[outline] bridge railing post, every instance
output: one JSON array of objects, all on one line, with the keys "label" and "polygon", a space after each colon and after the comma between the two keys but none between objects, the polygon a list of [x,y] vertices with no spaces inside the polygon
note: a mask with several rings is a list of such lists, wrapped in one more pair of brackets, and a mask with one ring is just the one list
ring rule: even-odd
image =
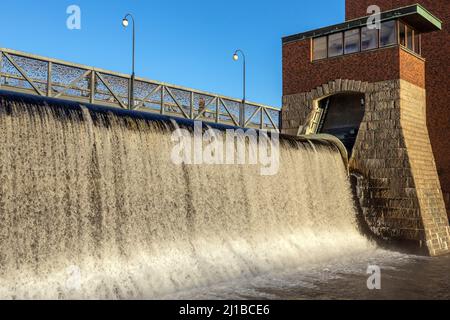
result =
[{"label": "bridge railing post", "polygon": [[52,96],[52,70],[53,64],[50,60],[48,63],[47,74],[47,96],[50,97]]},{"label": "bridge railing post", "polygon": [[244,128],[245,126],[245,100],[243,100],[240,106],[239,111],[239,125]]},{"label": "bridge railing post", "polygon": [[261,107],[260,114],[260,129],[264,129],[264,116],[265,108]]},{"label": "bridge railing post", "polygon": [[95,100],[96,80],[96,74],[95,70],[93,70],[91,71],[90,84],[90,103],[93,104],[94,104]]},{"label": "bridge railing post", "polygon": [[190,115],[189,113],[190,119],[194,119],[194,92],[191,91],[190,94]]},{"label": "bridge railing post", "polygon": [[[0,50],[0,90],[2,86],[3,67],[3,52],[4,51]],[[6,81],[6,76],[5,78],[5,83]]]},{"label": "bridge railing post", "polygon": [[215,123],[219,123],[220,117],[220,101],[219,97],[216,97],[216,110],[215,119]]},{"label": "bridge railing post", "polygon": [[161,90],[160,105],[161,105],[160,114],[164,115],[163,114],[165,113],[164,106],[164,100],[165,90],[165,86],[163,85],[161,86]]}]

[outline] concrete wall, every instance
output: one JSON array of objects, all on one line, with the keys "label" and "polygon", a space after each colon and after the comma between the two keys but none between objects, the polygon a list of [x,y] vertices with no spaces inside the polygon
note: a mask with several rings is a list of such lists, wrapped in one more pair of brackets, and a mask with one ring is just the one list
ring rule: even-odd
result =
[{"label": "concrete wall", "polygon": [[346,92],[359,92],[365,95],[366,109],[350,162],[351,171],[358,173],[363,177],[358,184],[363,214],[371,230],[381,238],[412,242],[417,247],[426,248],[431,255],[437,255],[449,252],[450,240],[449,229],[442,195],[426,126],[426,109],[425,90],[421,87],[404,80],[389,80],[372,83],[368,82],[343,79],[336,79],[328,82],[308,92],[284,96],[283,132],[289,134],[305,133],[313,120],[318,106],[317,101],[332,94]]}]

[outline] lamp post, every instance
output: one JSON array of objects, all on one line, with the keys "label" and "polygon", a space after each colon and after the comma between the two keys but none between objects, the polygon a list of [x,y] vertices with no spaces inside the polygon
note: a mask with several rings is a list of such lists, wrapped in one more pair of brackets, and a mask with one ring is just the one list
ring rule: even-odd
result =
[{"label": "lamp post", "polygon": [[132,40],[132,68],[131,83],[129,93],[129,102],[128,106],[130,110],[134,108],[134,92],[135,72],[135,21],[133,15],[129,14],[128,14],[123,18],[122,23],[122,24],[125,28],[129,26],[129,22],[128,18],[130,17],[133,23],[133,28],[132,33],[133,31]]},{"label": "lamp post", "polygon": [[233,56],[233,61],[238,61],[239,59],[239,53],[242,55],[243,59],[243,97],[242,104],[240,108],[239,124],[243,127],[245,126],[245,113],[246,93],[246,61],[244,52],[242,50],[238,49],[239,50],[236,50]]}]

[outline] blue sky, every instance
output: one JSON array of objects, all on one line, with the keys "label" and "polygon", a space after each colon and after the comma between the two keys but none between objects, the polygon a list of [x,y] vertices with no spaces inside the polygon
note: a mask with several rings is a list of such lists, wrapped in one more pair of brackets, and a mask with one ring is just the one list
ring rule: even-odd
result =
[{"label": "blue sky", "polygon": [[[281,37],[344,21],[344,0],[308,0],[249,1],[193,0],[189,1],[117,0],[2,0],[0,24],[0,46],[124,73],[131,73],[131,29],[124,29],[121,24],[122,17],[129,12],[135,16],[137,35],[136,75],[143,77],[217,93],[238,98],[242,97],[242,62],[235,62],[231,59],[235,49],[240,48],[247,54],[247,99],[277,107],[281,105],[282,85]],[[69,16],[66,12],[67,7],[74,4],[81,8],[81,30],[69,30],[66,26],[66,21]]]}]

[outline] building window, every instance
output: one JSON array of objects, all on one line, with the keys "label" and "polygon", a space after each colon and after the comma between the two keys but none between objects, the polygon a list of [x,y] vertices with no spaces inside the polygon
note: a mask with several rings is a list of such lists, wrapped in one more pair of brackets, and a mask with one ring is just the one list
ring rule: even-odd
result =
[{"label": "building window", "polygon": [[367,27],[363,27],[361,30],[361,50],[364,51],[378,48],[378,29],[368,29]]},{"label": "building window", "polygon": [[394,20],[393,20],[381,23],[380,38],[380,47],[395,45],[397,42],[397,36],[396,21]]},{"label": "building window", "polygon": [[323,59],[327,58],[327,38],[326,36],[324,37],[315,38],[313,41],[313,60],[316,60]]},{"label": "building window", "polygon": [[400,43],[401,45],[406,47],[406,26],[403,22],[399,21],[399,33]]},{"label": "building window", "polygon": [[355,53],[360,51],[360,30],[358,29],[353,29],[355,30],[350,30],[345,32],[345,36],[344,53],[346,54]]},{"label": "building window", "polygon": [[367,27],[356,28],[342,32],[333,33],[327,36],[318,37],[313,39],[312,60],[318,60],[348,54],[356,53],[362,51],[366,51],[389,46],[400,45],[414,52],[421,56],[421,34],[413,28],[399,20],[389,20],[381,23],[381,29],[370,29]]},{"label": "building window", "polygon": [[328,36],[328,56],[331,57],[338,56],[343,54],[343,33],[342,32],[338,33],[332,34]]},{"label": "building window", "polygon": [[418,54],[419,55],[421,55],[421,35],[417,32],[415,32],[414,41],[414,52]]},{"label": "building window", "polygon": [[421,37],[420,33],[413,28],[400,21],[399,22],[399,41],[400,45],[414,52],[419,55],[421,55]]},{"label": "building window", "polygon": [[414,32],[412,28],[408,26],[406,28],[407,48],[411,50],[414,50],[414,41],[413,43],[414,36]]}]

